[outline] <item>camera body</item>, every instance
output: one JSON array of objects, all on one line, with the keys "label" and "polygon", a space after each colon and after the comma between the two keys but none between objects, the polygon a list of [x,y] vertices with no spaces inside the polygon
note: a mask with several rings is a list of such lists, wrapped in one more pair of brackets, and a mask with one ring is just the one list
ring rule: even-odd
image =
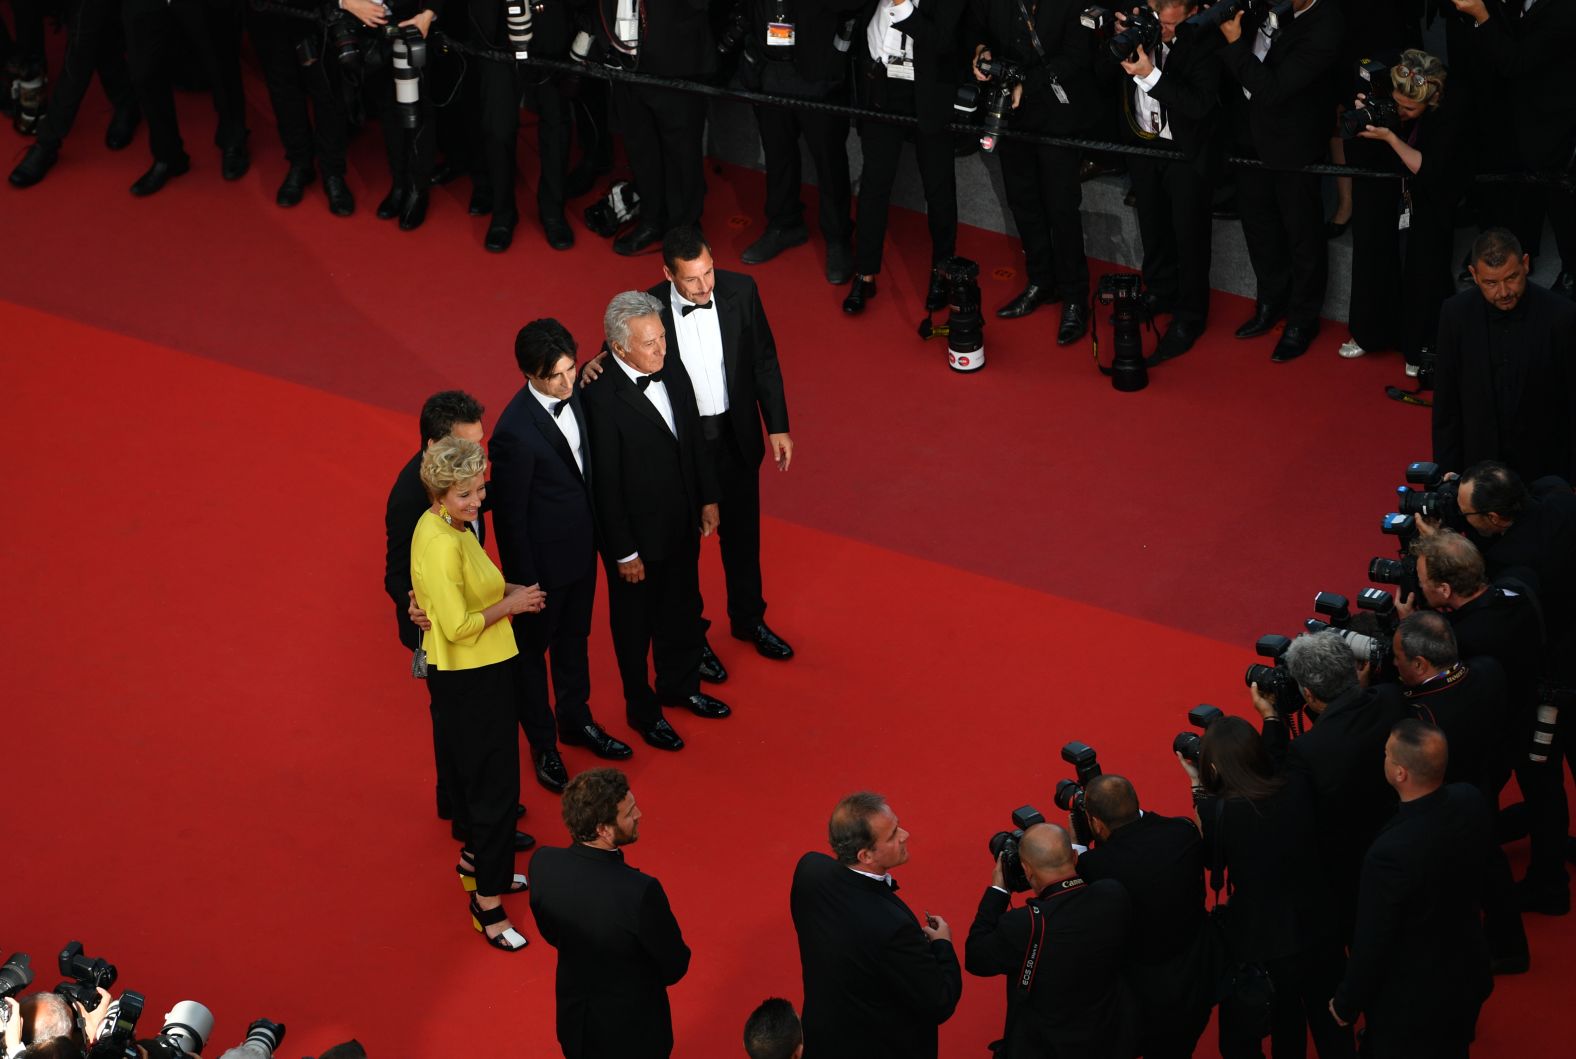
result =
[{"label": "camera body", "polygon": [[977,65],[980,72],[989,79],[991,86],[985,105],[985,113],[979,143],[981,150],[990,153],[994,151],[1000,140],[1000,134],[1007,124],[1012,108],[1013,88],[1025,81],[1024,70],[1017,64],[1005,59],[992,58],[980,61]]},{"label": "camera body", "polygon": [[1093,778],[1102,774],[1095,749],[1086,744],[1074,741],[1066,744],[1061,750],[1062,759],[1075,767],[1075,779],[1058,779],[1053,796],[1054,804],[1060,809],[1069,813],[1074,841],[1087,848],[1093,844],[1094,838],[1085,807],[1086,786]]},{"label": "camera body", "polygon": [[1271,665],[1258,663],[1247,666],[1244,683],[1250,687],[1256,684],[1260,694],[1273,701],[1279,714],[1288,717],[1296,714],[1303,706],[1300,687],[1285,666],[1284,656],[1291,643],[1290,639],[1282,635],[1271,634],[1260,637],[1254,649],[1258,655],[1271,661]]},{"label": "camera body", "polygon": [[988,846],[993,858],[1000,859],[1005,887],[1011,892],[1016,893],[1027,892],[1031,887],[1019,858],[1019,845],[1026,830],[1035,825],[1045,822],[1045,817],[1033,805],[1025,805],[1014,810],[1011,816],[1014,830],[997,832],[989,838]]},{"label": "camera body", "polygon": [[1401,514],[1418,515],[1460,527],[1463,521],[1458,504],[1460,478],[1446,480],[1437,464],[1429,461],[1417,461],[1408,465],[1405,474],[1407,485],[1397,487],[1397,512]]},{"label": "camera body", "polygon": [[56,985],[55,992],[92,1010],[99,1005],[98,988],[111,989],[118,977],[117,968],[106,959],[86,956],[81,941],[72,940],[62,949],[57,958],[58,972],[68,980]]},{"label": "camera body", "polygon": [[1098,5],[1087,8],[1080,13],[1080,24],[1098,35],[1109,35],[1105,43],[1110,54],[1118,61],[1133,61],[1140,46],[1152,57],[1161,39],[1162,27],[1157,13],[1147,4],[1136,4],[1121,11],[1125,24],[1118,30],[1115,15],[1110,9]]},{"label": "camera body", "polygon": [[1399,108],[1393,99],[1387,96],[1383,98],[1368,98],[1363,107],[1345,110],[1340,117],[1340,137],[1345,139],[1357,138],[1368,126],[1395,131],[1400,125]]},{"label": "camera body", "polygon": [[1293,0],[1219,0],[1186,19],[1185,24],[1216,30],[1223,23],[1231,20],[1240,12],[1246,18],[1260,13],[1263,17],[1262,23],[1270,37],[1279,31],[1282,21],[1292,18]]},{"label": "camera body", "polygon": [[[1376,673],[1387,670],[1392,659],[1391,645],[1387,638],[1382,640],[1351,628],[1352,615],[1347,598],[1336,593],[1320,592],[1315,597],[1314,606],[1321,619],[1311,619],[1304,623],[1309,633],[1332,631],[1339,635],[1352,651],[1358,663],[1367,665]],[[1379,596],[1390,599],[1387,593],[1379,592]]]},{"label": "camera body", "polygon": [[[1173,738],[1172,751],[1181,755],[1183,759],[1196,766],[1199,762],[1201,747],[1201,736],[1195,731],[1182,731]],[[1190,725],[1200,731],[1206,730],[1210,725],[1224,716],[1223,710],[1209,704],[1199,704],[1188,711],[1187,718]]]},{"label": "camera body", "polygon": [[30,956],[25,953],[13,953],[0,968],[0,999],[15,996],[33,982],[34,976],[30,963]]}]

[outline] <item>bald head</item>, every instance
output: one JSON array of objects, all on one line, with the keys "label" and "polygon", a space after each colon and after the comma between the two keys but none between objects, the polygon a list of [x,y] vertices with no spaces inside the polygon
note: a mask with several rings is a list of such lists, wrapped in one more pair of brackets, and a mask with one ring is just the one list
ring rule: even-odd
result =
[{"label": "bald head", "polygon": [[1058,873],[1071,868],[1076,862],[1068,832],[1057,824],[1041,823],[1028,828],[1019,844],[1019,858],[1026,868],[1031,868],[1042,874]]}]

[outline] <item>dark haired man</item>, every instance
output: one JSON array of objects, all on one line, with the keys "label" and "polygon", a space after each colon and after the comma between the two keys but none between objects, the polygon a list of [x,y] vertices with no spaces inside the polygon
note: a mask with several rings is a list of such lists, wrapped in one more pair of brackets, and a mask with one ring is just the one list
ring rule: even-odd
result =
[{"label": "dark haired man", "polygon": [[673,1052],[673,1028],[667,990],[686,975],[691,955],[659,881],[626,864],[622,848],[637,841],[641,814],[624,773],[610,767],[580,772],[566,787],[562,801],[562,817],[574,843],[567,848],[544,847],[531,859],[531,907],[541,936],[559,952],[556,975],[557,1037],[567,1059],[665,1059]]},{"label": "dark haired man", "polygon": [[[571,334],[555,319],[530,321],[517,335],[514,357],[525,382],[500,416],[489,444],[491,473],[489,493],[502,568],[509,583],[541,586],[547,593],[546,607],[538,613],[518,616],[512,625],[520,656],[524,696],[519,717],[531,748],[538,781],[549,790],[561,793],[569,777],[557,749],[557,740],[590,747],[597,755],[614,761],[630,757],[631,748],[608,735],[594,720],[589,710],[590,680],[587,648],[597,579],[595,536],[589,481],[588,426],[575,385],[577,346]],[[547,659],[550,652],[556,711],[549,708]]]},{"label": "dark haired man", "polygon": [[798,939],[804,990],[803,1020],[806,1050],[810,1056],[888,1056],[906,1059],[935,1059],[938,1053],[938,1026],[951,1017],[962,991],[962,978],[947,922],[928,913],[921,922],[898,895],[890,871],[907,861],[907,833],[881,795],[860,791],[839,801],[828,824],[832,856],[808,851],[796,865],[790,892],[790,908]]},{"label": "dark haired man", "polygon": [[1488,229],[1473,242],[1469,268],[1478,290],[1459,293],[1444,303],[1439,320],[1432,430],[1434,460],[1444,469],[1458,471],[1483,460],[1503,462],[1529,482],[1549,474],[1576,481],[1576,372],[1572,369],[1570,351],[1576,347],[1576,305],[1529,281],[1530,261],[1516,237],[1505,229]]},{"label": "dark haired man", "polygon": [[745,1049],[749,1059],[801,1059],[803,1052],[803,1035],[801,1023],[790,1001],[779,997],[764,1000],[749,1017],[743,1031]]}]

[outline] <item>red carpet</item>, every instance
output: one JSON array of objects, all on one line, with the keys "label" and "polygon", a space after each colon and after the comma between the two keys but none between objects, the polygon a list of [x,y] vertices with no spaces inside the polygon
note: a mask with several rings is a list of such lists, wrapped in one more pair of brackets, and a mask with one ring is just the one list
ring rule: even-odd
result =
[{"label": "red carpet", "polygon": [[[271,205],[282,167],[260,130],[255,170],[237,186],[221,185],[201,100],[182,99],[195,170],[147,203],[123,191],[145,164],[140,143],[120,158],[99,147],[95,97],[56,171],[38,189],[0,194],[0,334],[24,458],[0,570],[12,592],[7,625],[17,676],[5,739],[14,791],[4,945],[31,952],[40,969],[69,936],[121,964],[122,984],[150,995],[149,1024],[178,997],[204,999],[220,1019],[214,1047],[229,1046],[257,1014],[284,1018],[293,1056],[357,1035],[375,1059],[422,1054],[552,1055],[552,951],[539,940],[518,956],[490,952],[469,931],[445,830],[433,820],[427,716],[381,595],[381,511],[388,483],[413,446],[419,399],[448,384],[473,389],[496,413],[518,381],[507,348],[524,319],[557,314],[592,348],[606,295],[658,279],[657,258],[619,260],[587,232],[570,255],[549,254],[529,224],[506,256],[483,255],[459,185],[438,193],[426,228],[406,235],[369,217],[383,184],[376,142],[355,147],[356,219],[330,219],[316,190],[292,213]],[[1160,811],[1182,812],[1187,792],[1167,746],[1194,702],[1242,708],[1241,672],[1258,632],[1291,629],[1317,588],[1356,592],[1368,557],[1387,550],[1375,527],[1402,464],[1424,452],[1427,414],[1383,400],[1393,360],[1338,361],[1335,327],[1296,365],[1270,365],[1267,344],[1210,339],[1135,395],[1116,394],[1089,366],[1087,348],[1055,349],[1052,313],[987,327],[990,366],[976,378],[950,375],[940,346],[915,339],[924,225],[903,215],[880,293],[863,319],[843,320],[814,255],[800,250],[758,270],[785,363],[799,457],[791,474],[767,476],[766,564],[772,622],[801,652],[779,666],[721,639],[735,719],[674,718],[691,746],[675,758],[640,748],[629,768],[647,818],[631,862],[662,877],[695,954],[691,975],[673,991],[680,1056],[734,1056],[743,1016],[766,994],[800,995],[785,893],[795,857],[822,842],[830,804],[858,785],[884,790],[914,835],[903,894],[963,932],[989,869],[985,840],[1025,800],[1048,808],[1064,740],[1087,740]],[[1562,1054],[1575,1026],[1571,921],[1532,918],[1533,975],[1501,982],[1480,1024],[1482,1056]],[[708,223],[725,267],[754,235],[729,219],[758,212],[759,177],[732,170],[711,177]],[[972,980],[942,1039],[945,1056],[976,1056],[1000,1028],[1001,983]],[[624,736],[602,615],[593,641],[594,710]],[[959,248],[991,270],[1016,264],[1006,238],[968,230]],[[528,785],[526,830],[561,843],[555,799]],[[723,599],[714,544],[703,569],[709,599]],[[986,281],[986,306],[1006,300],[1021,277]],[[1216,333],[1244,307],[1217,297]],[[515,898],[515,922],[536,938],[525,900]]]}]

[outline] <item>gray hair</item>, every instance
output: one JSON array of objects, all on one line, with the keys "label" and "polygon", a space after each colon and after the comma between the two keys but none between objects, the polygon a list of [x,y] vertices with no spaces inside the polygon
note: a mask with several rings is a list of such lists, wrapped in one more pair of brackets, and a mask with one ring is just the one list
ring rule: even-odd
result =
[{"label": "gray hair", "polygon": [[1331,629],[1316,633],[1304,633],[1295,638],[1285,654],[1285,663],[1293,678],[1321,702],[1329,703],[1342,694],[1359,687],[1356,657],[1340,634]]},{"label": "gray hair", "polygon": [[662,302],[644,291],[630,290],[615,295],[608,304],[603,319],[604,335],[610,346],[615,345],[628,350],[629,325],[632,320],[645,316],[660,315],[662,311]]},{"label": "gray hair", "polygon": [[1450,624],[1442,615],[1432,611],[1418,611],[1408,616],[1399,623],[1400,646],[1403,653],[1408,659],[1423,658],[1437,668],[1447,668],[1458,662],[1458,644]]}]

